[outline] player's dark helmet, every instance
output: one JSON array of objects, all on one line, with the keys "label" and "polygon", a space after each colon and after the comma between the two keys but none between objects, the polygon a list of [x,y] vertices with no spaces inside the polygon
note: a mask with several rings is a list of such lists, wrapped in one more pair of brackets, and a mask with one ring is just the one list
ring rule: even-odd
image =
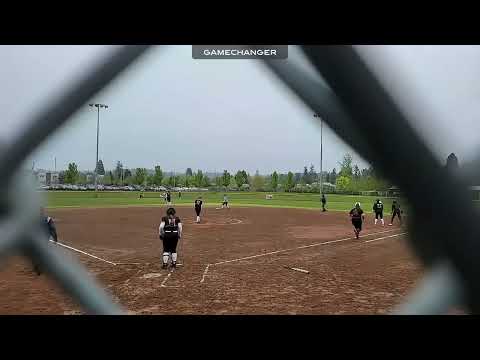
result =
[{"label": "player's dark helmet", "polygon": [[167,211],[167,215],[172,215],[172,216],[176,214],[176,212],[174,208],[169,208]]}]

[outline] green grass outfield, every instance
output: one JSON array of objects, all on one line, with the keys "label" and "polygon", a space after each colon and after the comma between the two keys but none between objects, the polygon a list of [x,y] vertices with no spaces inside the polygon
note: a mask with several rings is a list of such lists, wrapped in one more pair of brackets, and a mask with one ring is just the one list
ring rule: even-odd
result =
[{"label": "green grass outfield", "polygon": [[[162,206],[166,204],[160,197],[161,193],[145,192],[143,199],[139,199],[139,192],[98,192],[98,197],[92,192],[55,191],[45,193],[48,208],[61,208],[78,207],[82,208],[95,207],[147,206]],[[265,200],[266,193],[244,192],[228,192],[229,206],[259,206],[285,208],[321,209],[320,196],[317,194],[281,193],[272,193],[273,200]],[[353,207],[355,202],[359,201],[366,212],[372,212],[372,206],[377,197],[365,196],[327,194],[327,209],[333,211],[348,211]],[[222,202],[224,193],[208,192],[197,193],[193,192],[184,192],[180,199],[177,193],[172,193],[172,201],[174,206],[192,206],[197,196],[201,196],[206,207],[219,207]],[[393,198],[380,198],[384,203],[384,212],[389,215]],[[401,205],[406,210],[405,201],[401,201]]]}]

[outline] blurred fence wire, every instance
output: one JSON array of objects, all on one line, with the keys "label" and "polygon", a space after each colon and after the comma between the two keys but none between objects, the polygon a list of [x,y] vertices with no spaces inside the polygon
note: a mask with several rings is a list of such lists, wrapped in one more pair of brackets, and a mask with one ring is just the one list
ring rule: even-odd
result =
[{"label": "blurred fence wire", "polygon": [[[466,184],[461,183],[436,161],[432,153],[413,130],[405,116],[366,65],[353,46],[322,46],[301,46],[323,81],[314,79],[292,63],[279,60],[265,60],[266,65],[309,107],[317,114],[342,138],[365,159],[380,170],[403,190],[411,207],[409,238],[412,246],[429,271],[424,280],[405,303],[397,309],[396,314],[443,314],[454,306],[465,306],[470,312],[476,312],[480,307],[480,266],[476,265],[480,254],[479,225],[473,218],[477,213],[469,197]],[[38,221],[40,201],[32,183],[27,180],[18,182],[13,180],[20,165],[36,147],[62,125],[82,106],[148,50],[150,46],[123,46],[95,66],[62,96],[39,112],[26,129],[0,152],[0,165],[4,175],[0,179],[0,233],[0,260],[14,254],[23,254],[44,268],[89,314],[122,314],[123,310],[89,277],[85,269],[77,263],[67,259],[55,248],[42,239]],[[415,174],[415,182],[411,181],[411,173]]]}]

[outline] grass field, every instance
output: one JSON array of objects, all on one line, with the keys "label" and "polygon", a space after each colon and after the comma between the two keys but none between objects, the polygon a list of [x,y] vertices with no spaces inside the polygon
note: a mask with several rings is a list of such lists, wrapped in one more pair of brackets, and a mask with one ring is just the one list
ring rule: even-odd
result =
[{"label": "grass field", "polygon": [[[99,192],[97,198],[93,192],[57,191],[59,192],[46,192],[46,200],[48,208],[77,207],[107,207],[130,206],[145,206],[164,205],[164,201],[160,198],[161,193],[146,192],[143,199],[139,199],[139,192]],[[232,192],[228,194],[230,206],[259,206],[293,208],[314,209],[321,208],[320,198],[319,194],[279,193],[273,193],[273,199],[265,200],[266,193],[244,192]],[[327,209],[333,211],[347,211],[351,209],[356,201],[360,201],[365,212],[371,212],[373,204],[377,197],[365,196],[327,194]],[[224,193],[210,192],[194,193],[183,193],[180,199],[177,193],[172,193],[172,201],[174,206],[192,206],[197,196],[202,196],[205,206],[210,207],[220,206]],[[386,215],[390,213],[392,198],[382,198]],[[402,200],[401,204],[404,209],[406,204]]]}]

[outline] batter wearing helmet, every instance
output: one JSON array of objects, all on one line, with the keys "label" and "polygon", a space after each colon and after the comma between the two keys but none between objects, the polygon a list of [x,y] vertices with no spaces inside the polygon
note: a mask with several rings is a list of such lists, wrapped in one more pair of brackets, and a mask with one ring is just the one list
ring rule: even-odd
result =
[{"label": "batter wearing helmet", "polygon": [[203,202],[201,199],[203,198],[201,197],[199,197],[199,198],[195,200],[194,205],[195,211],[197,216],[196,221],[196,223],[200,223],[200,216],[202,208]]},{"label": "batter wearing helmet", "polygon": [[362,229],[362,224],[364,220],[363,210],[362,210],[359,202],[355,203],[355,207],[351,210],[349,214],[351,218],[352,223],[354,227],[354,231],[357,239],[359,239],[359,235]]},{"label": "batter wearing helmet", "polygon": [[171,265],[174,270],[176,268],[177,254],[177,250],[176,250],[179,239],[181,239],[182,235],[182,225],[181,221],[179,217],[175,216],[176,212],[174,208],[169,208],[167,211],[167,216],[162,217],[160,226],[159,227],[159,236],[163,243],[163,255],[162,259],[163,263],[162,265],[162,269],[167,269],[169,260],[171,257]]}]

